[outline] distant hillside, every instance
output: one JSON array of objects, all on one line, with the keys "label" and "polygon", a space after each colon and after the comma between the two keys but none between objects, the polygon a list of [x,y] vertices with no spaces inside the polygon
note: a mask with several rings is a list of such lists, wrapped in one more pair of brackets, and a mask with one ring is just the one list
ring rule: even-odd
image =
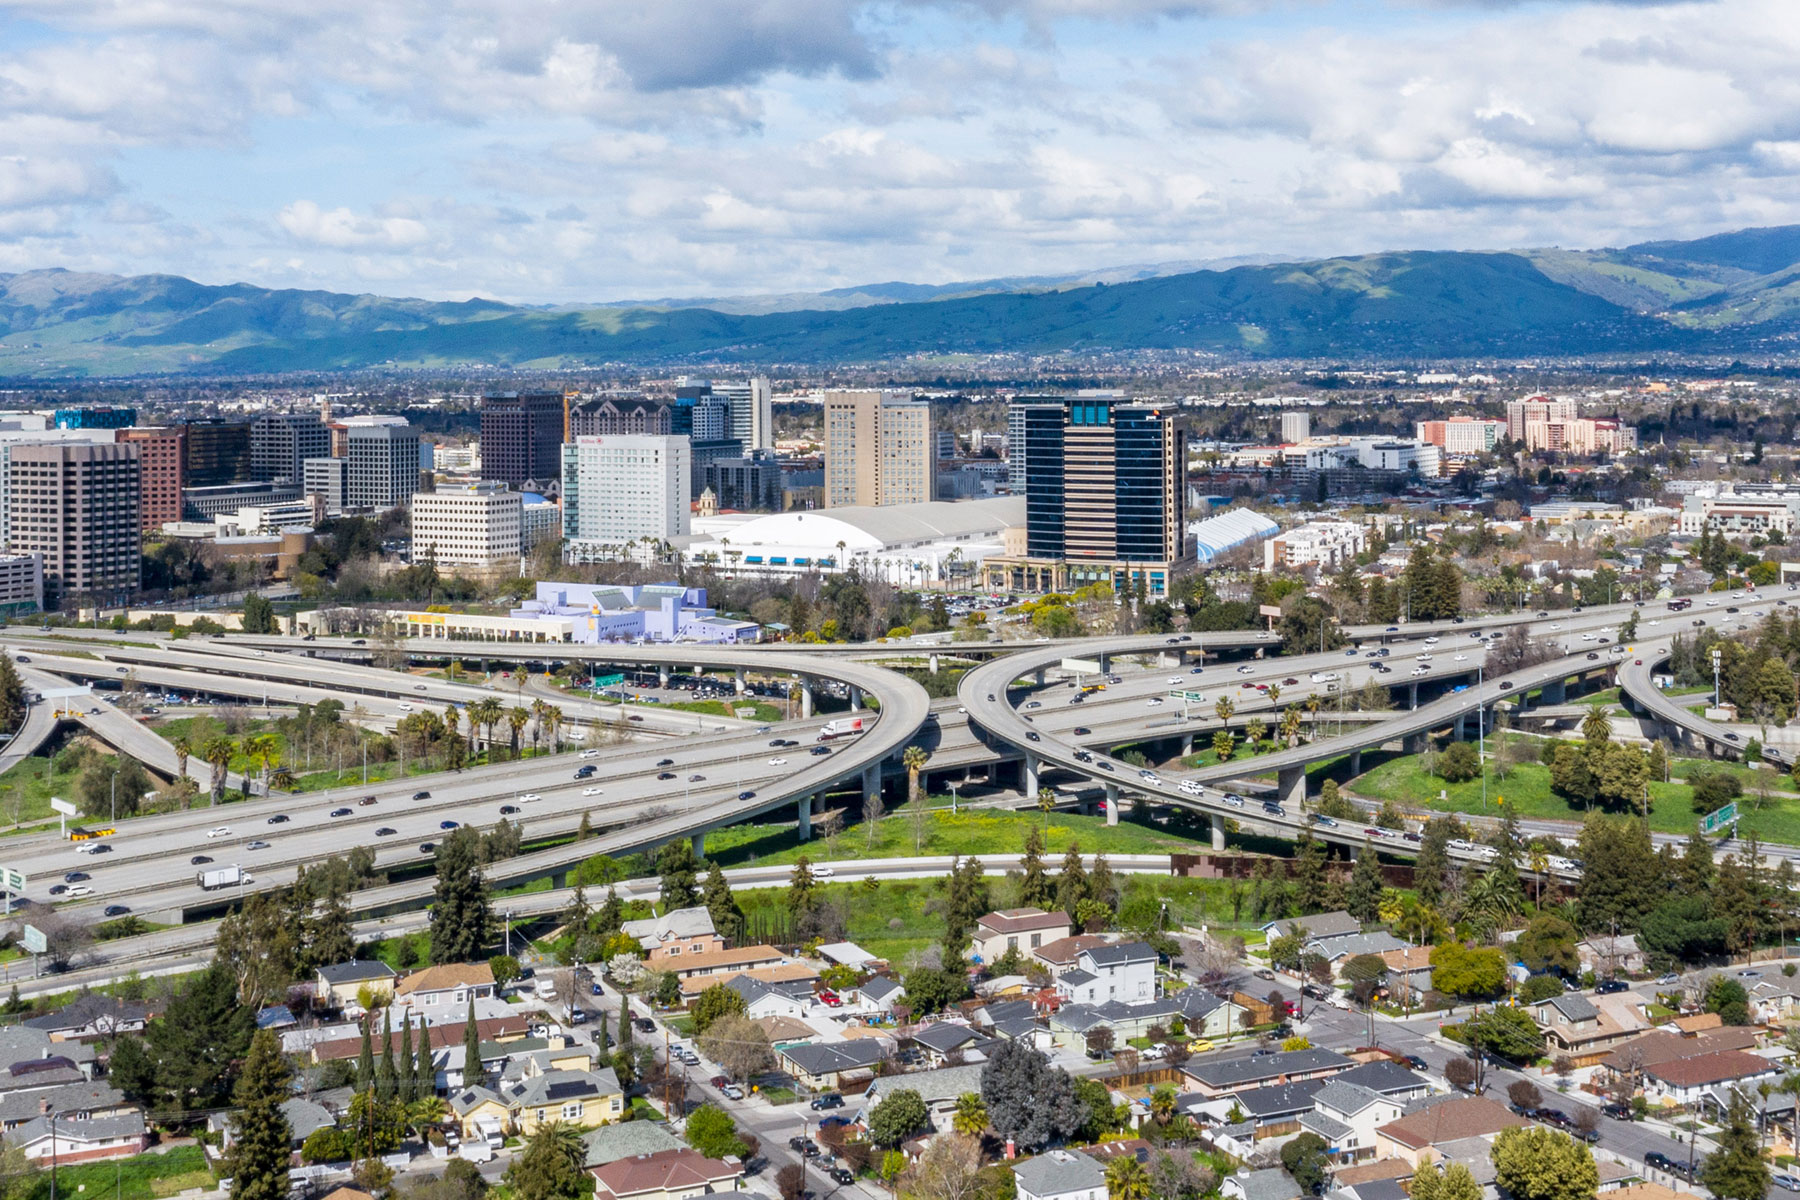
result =
[{"label": "distant hillside", "polygon": [[1800,329],[1800,226],[1591,251],[1397,252],[1306,262],[1253,264],[1161,275],[1155,267],[1117,269],[1125,282],[1057,283],[1040,277],[941,287],[891,283],[846,290],[819,308],[738,313],[683,306],[527,308],[480,300],[454,303],[198,283],[175,276],[118,277],[49,270],[0,277],[0,376],[21,377],[268,372],[478,364],[542,368],[711,361],[831,363],[881,361],[921,354],[1097,352],[1186,348],[1246,356],[1427,358],[1651,352],[1732,353],[1791,342]]}]

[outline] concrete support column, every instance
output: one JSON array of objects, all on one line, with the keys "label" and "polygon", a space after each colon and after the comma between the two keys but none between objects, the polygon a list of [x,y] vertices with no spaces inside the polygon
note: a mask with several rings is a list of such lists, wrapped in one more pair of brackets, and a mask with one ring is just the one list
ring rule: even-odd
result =
[{"label": "concrete support column", "polygon": [[1035,683],[1041,687],[1046,681],[1046,669],[1041,667],[1034,671],[1033,676]]},{"label": "concrete support column", "polygon": [[937,674],[940,669],[940,659],[938,654],[934,653],[929,656],[929,669],[932,674]]},{"label": "concrete support column", "polygon": [[873,764],[865,769],[861,778],[863,801],[866,811],[871,799],[880,799],[882,785],[881,768],[879,764]]},{"label": "concrete support column", "polygon": [[697,860],[703,860],[705,856],[705,832],[692,834],[691,841],[693,857]]},{"label": "concrete support column", "polygon": [[1403,752],[1410,755],[1416,755],[1424,752],[1428,744],[1428,735],[1424,733],[1414,733],[1403,739]]},{"label": "concrete support column", "polygon": [[1183,733],[1179,739],[1180,745],[1179,754],[1182,756],[1190,755],[1193,751],[1194,741],[1194,735],[1191,733]]},{"label": "concrete support column", "polygon": [[1418,707],[1418,685],[1416,681],[1409,684],[1409,709],[1415,709]]},{"label": "concrete support column", "polygon": [[1225,819],[1223,815],[1218,813],[1210,813],[1211,831],[1211,843],[1213,851],[1222,852],[1226,847],[1226,836]]},{"label": "concrete support column", "polygon": [[1119,785],[1108,782],[1105,786],[1106,796],[1106,825],[1111,826],[1117,826],[1119,818],[1119,809],[1121,801]]},{"label": "concrete support column", "polygon": [[849,693],[849,706],[851,711],[860,711],[862,707],[863,694],[860,688],[852,686]]},{"label": "concrete support column", "polygon": [[1467,739],[1467,711],[1458,713],[1454,724],[1453,735],[1455,739],[1460,741]]},{"label": "concrete support column", "polygon": [[1566,680],[1559,680],[1543,685],[1540,694],[1540,703],[1547,705],[1561,705],[1567,702],[1567,691]]},{"label": "concrete support column", "polygon": [[1278,801],[1293,815],[1297,815],[1302,807],[1306,796],[1306,775],[1304,766],[1292,766],[1278,772]]},{"label": "concrete support column", "polygon": [[800,686],[801,710],[802,719],[812,718],[814,711],[814,690],[811,682],[802,682]]},{"label": "concrete support column", "polygon": [[659,687],[667,688],[670,680],[670,670],[665,666],[658,666],[658,675]]},{"label": "concrete support column", "polygon": [[741,696],[747,691],[746,670],[743,666],[738,666],[735,672],[735,690],[738,695]]},{"label": "concrete support column", "polygon": [[1352,751],[1350,759],[1350,772],[1353,777],[1361,774],[1361,759],[1362,751],[1359,749]]},{"label": "concrete support column", "polygon": [[797,804],[798,822],[798,840],[803,842],[810,840],[811,834],[813,796],[809,794],[800,798]]},{"label": "concrete support column", "polygon": [[1028,798],[1035,798],[1040,790],[1039,777],[1039,761],[1036,755],[1028,752],[1024,756],[1022,762],[1022,792]]},{"label": "concrete support column", "polygon": [[1354,844],[1345,847],[1348,860],[1354,863],[1359,859],[1361,847]]}]

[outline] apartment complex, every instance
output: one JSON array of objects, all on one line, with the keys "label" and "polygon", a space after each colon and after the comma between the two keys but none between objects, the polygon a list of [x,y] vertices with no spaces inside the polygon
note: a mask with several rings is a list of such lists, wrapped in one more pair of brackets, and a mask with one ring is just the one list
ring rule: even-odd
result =
[{"label": "apartment complex", "polygon": [[1303,412],[1283,412],[1280,416],[1280,439],[1282,443],[1289,444],[1306,441],[1311,437],[1310,414]]},{"label": "apartment complex", "polygon": [[990,586],[1033,591],[1061,590],[1101,582],[1125,593],[1141,588],[1149,596],[1166,596],[1173,571],[1190,558],[1181,521],[1186,478],[1185,440],[1169,411],[1151,405],[1119,404],[1111,396],[1069,396],[1059,405],[1036,403],[1024,406],[1022,447],[1026,476],[1026,525],[1010,533],[1006,555],[987,559],[982,570]]},{"label": "apartment complex", "polygon": [[1366,548],[1366,532],[1361,524],[1345,521],[1322,521],[1306,524],[1280,533],[1263,544],[1265,570],[1272,570],[1279,566],[1295,569],[1314,565],[1330,570],[1354,558]]},{"label": "apartment complex", "polygon": [[412,557],[416,563],[431,555],[440,567],[470,567],[483,569],[518,566],[523,548],[522,531],[523,497],[499,481],[483,481],[414,495],[411,507]]},{"label": "apartment complex", "polygon": [[628,542],[669,540],[690,533],[690,451],[687,437],[630,435],[617,437],[584,437],[562,447],[563,534],[570,542],[571,558],[610,553]]},{"label": "apartment complex", "polygon": [[516,488],[555,479],[560,469],[560,454],[564,439],[565,399],[562,393],[508,393],[484,397],[480,413],[481,479],[504,482]]},{"label": "apartment complex", "polygon": [[418,488],[421,456],[419,439],[410,424],[353,426],[348,429],[344,488],[346,505],[351,508],[387,509],[408,503]]},{"label": "apartment complex", "polygon": [[145,531],[159,530],[165,523],[181,522],[183,514],[185,435],[181,427],[164,428],[130,428],[119,432],[118,441],[136,446],[139,451],[142,500],[140,511],[141,528]]},{"label": "apartment complex", "polygon": [[570,408],[569,431],[571,439],[587,436],[668,435],[672,432],[670,407],[641,399],[623,399],[611,397],[583,403]]},{"label": "apartment complex", "polygon": [[1635,449],[1638,444],[1636,429],[1611,418],[1581,418],[1574,399],[1534,396],[1507,404],[1507,437],[1521,443],[1527,451],[1551,451],[1583,456],[1604,453],[1620,453]]},{"label": "apartment complex", "polygon": [[58,594],[122,603],[139,589],[141,578],[140,460],[138,447],[128,444],[61,444],[21,444],[10,448],[7,469],[8,537],[12,551],[40,555],[46,588]]},{"label": "apartment complex", "polygon": [[873,507],[931,502],[935,497],[935,462],[932,437],[932,411],[930,403],[895,391],[828,391],[823,398],[825,445],[824,507]]},{"label": "apartment complex", "polygon": [[1507,435],[1508,423],[1502,420],[1457,416],[1446,419],[1422,421],[1416,424],[1416,437],[1419,442],[1437,446],[1445,457],[1471,457],[1492,451],[1496,443]]}]

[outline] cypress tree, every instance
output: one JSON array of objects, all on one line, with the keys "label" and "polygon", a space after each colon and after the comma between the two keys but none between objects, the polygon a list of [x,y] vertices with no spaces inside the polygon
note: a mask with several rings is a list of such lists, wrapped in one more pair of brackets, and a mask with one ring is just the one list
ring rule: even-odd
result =
[{"label": "cypress tree", "polygon": [[383,1031],[383,1045],[376,1072],[376,1097],[383,1105],[394,1100],[396,1093],[396,1082],[395,1065],[391,1032],[391,1017],[388,1010],[384,1010]]},{"label": "cypress tree", "polygon": [[463,1075],[464,1086],[474,1086],[483,1083],[484,1077],[480,1054],[480,1035],[476,1020],[472,995],[469,1000],[464,1035],[465,1065]]},{"label": "cypress tree", "polygon": [[604,1054],[611,1048],[612,1042],[608,1033],[609,1014],[604,1007],[600,1007],[596,1015],[597,1025],[595,1037],[596,1044],[600,1052]]},{"label": "cypress tree", "polygon": [[1087,896],[1087,879],[1078,844],[1071,842],[1065,855],[1057,886],[1057,901],[1073,920],[1078,903]]},{"label": "cypress tree", "polygon": [[371,1042],[371,1028],[373,1020],[373,1013],[366,1013],[362,1025],[361,1042],[357,1066],[356,1085],[361,1090],[366,1090],[373,1085],[375,1073]]},{"label": "cypress tree", "polygon": [[416,1072],[413,1047],[411,1018],[409,1013],[403,1023],[399,1056],[397,1065],[396,1090],[397,1099],[404,1105],[410,1105],[415,1097],[415,1084]]},{"label": "cypress tree", "polygon": [[429,1099],[436,1095],[436,1079],[430,1033],[428,1024],[422,1019],[419,1034],[414,1085],[415,1098],[419,1100]]},{"label": "cypress tree", "polygon": [[621,992],[621,1002],[619,1022],[619,1043],[621,1050],[630,1051],[634,1039],[634,1035],[629,1006],[628,998]]},{"label": "cypress tree", "polygon": [[1021,868],[1023,876],[1020,889],[1020,901],[1023,905],[1048,910],[1055,906],[1055,888],[1044,868],[1042,856],[1045,847],[1043,837],[1038,827],[1034,825],[1027,827]]},{"label": "cypress tree", "polygon": [[286,1200],[288,1195],[291,1127],[280,1106],[290,1097],[290,1073],[273,1030],[260,1030],[254,1035],[232,1098],[238,1114],[233,1118],[234,1141],[230,1156],[233,1181],[232,1195],[243,1200]]}]

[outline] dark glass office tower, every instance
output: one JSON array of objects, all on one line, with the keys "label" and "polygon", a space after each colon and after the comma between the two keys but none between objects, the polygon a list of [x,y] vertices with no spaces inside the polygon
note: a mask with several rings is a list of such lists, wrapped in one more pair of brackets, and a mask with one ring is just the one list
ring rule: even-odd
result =
[{"label": "dark glass office tower", "polygon": [[1116,408],[1114,427],[1116,474],[1116,557],[1127,562],[1169,561],[1180,558],[1185,539],[1180,527],[1185,457],[1182,435],[1163,411],[1139,405]]},{"label": "dark glass office tower", "polygon": [[1061,559],[1065,552],[1064,469],[1064,405],[1060,402],[1017,405],[1009,415],[1019,443],[1011,447],[1025,483],[1027,538],[1027,553],[1032,558]]},{"label": "dark glass office tower", "polygon": [[557,479],[561,470],[561,448],[564,432],[564,397],[559,393],[511,393],[484,397],[481,412],[482,479],[502,481],[516,487],[529,482],[542,482]]}]

